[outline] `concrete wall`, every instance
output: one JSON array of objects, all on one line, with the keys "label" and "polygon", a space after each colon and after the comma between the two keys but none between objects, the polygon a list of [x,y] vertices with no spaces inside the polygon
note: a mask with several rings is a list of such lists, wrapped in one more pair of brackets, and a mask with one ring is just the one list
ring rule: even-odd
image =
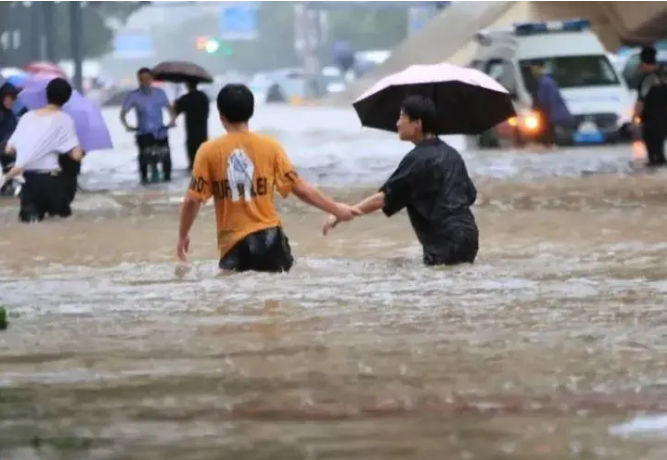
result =
[{"label": "concrete wall", "polygon": [[553,20],[573,18],[586,18],[590,20],[594,31],[609,50],[615,50],[624,42],[649,43],[661,37],[667,37],[667,2],[646,2],[576,1],[562,2],[499,1],[495,2],[454,2],[428,25],[419,35],[409,38],[396,48],[388,60],[369,74],[352,84],[348,91],[330,101],[336,103],[350,103],[381,78],[415,64],[432,64],[445,61],[459,65],[466,65],[470,60],[475,48],[473,40],[474,34],[484,28],[506,27],[516,22]]}]

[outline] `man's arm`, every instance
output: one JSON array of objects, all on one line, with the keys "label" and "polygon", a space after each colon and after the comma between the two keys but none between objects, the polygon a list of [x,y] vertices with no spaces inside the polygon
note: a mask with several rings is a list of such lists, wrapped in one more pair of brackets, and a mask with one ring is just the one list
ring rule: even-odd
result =
[{"label": "man's arm", "polygon": [[170,103],[165,91],[160,89],[162,100],[163,98],[162,104],[164,108],[166,108],[169,114],[169,119],[168,126],[171,127],[175,126],[176,122],[177,115],[175,110],[172,104]]},{"label": "man's arm", "polygon": [[189,249],[189,233],[196,219],[202,204],[206,202],[212,195],[212,186],[208,160],[207,157],[206,143],[199,148],[196,155],[192,173],[192,177],[182,205],[179,226],[179,232],[177,250],[177,254],[180,260],[186,263]]},{"label": "man's arm", "polygon": [[281,195],[286,198],[291,192],[304,202],[325,212],[334,215],[342,221],[346,221],[361,213],[346,204],[336,202],[327,196],[318,189],[301,178],[299,176],[286,154],[279,145],[276,145],[276,160],[274,178],[276,188]]},{"label": "man's arm", "polygon": [[385,206],[385,193],[381,191],[370,196],[358,203],[353,206],[363,214],[369,214],[381,209]]},{"label": "man's arm", "polygon": [[[357,210],[360,215],[370,214],[385,207],[385,193],[381,191],[366,198],[352,207]],[[337,226],[341,221],[332,214],[327,220],[323,228],[323,234],[326,235],[329,231]]]},{"label": "man's arm", "polygon": [[637,90],[637,100],[635,104],[633,116],[633,120],[637,118],[641,118],[643,114],[644,105],[645,99],[649,92],[652,86],[650,80],[648,76],[644,75],[641,79],[638,85]]},{"label": "man's arm", "polygon": [[[412,154],[408,154],[401,162],[395,171],[377,192],[353,206],[361,215],[370,214],[381,209],[389,217],[403,209],[409,202],[411,195],[411,182],[416,172],[416,168],[417,162]],[[325,235],[342,221],[334,216],[330,216],[326,221],[322,231]]]},{"label": "man's arm", "polygon": [[344,221],[349,220],[353,217],[362,214],[358,211],[354,211],[350,206],[336,202],[324,194],[324,193],[301,178],[298,178],[292,190],[295,196],[304,202],[326,213],[331,214]]},{"label": "man's arm", "polygon": [[124,128],[128,131],[132,129],[128,124],[126,118],[127,114],[134,106],[135,101],[134,100],[134,92],[130,92],[126,97],[123,103],[119,116],[120,121]]},{"label": "man's arm", "polygon": [[179,239],[187,238],[197,216],[202,204],[201,200],[189,194],[186,194],[181,209],[179,232]]},{"label": "man's arm", "polygon": [[174,120],[175,119],[184,111],[184,99],[185,95],[184,95],[175,100],[173,104],[170,107],[170,112],[173,116]]},{"label": "man's arm", "polygon": [[[18,125],[8,140],[5,149],[5,153],[11,155],[15,155],[17,154],[15,146],[17,140],[21,133],[23,129],[23,125],[20,121]],[[4,175],[3,180],[3,184],[17,176],[21,175],[23,172],[25,164],[25,161],[22,157],[21,159],[20,165],[18,155],[13,167]]]},{"label": "man's arm", "polygon": [[77,161],[81,161],[83,158],[83,151],[80,146],[78,146],[70,150],[68,154],[73,160]]}]

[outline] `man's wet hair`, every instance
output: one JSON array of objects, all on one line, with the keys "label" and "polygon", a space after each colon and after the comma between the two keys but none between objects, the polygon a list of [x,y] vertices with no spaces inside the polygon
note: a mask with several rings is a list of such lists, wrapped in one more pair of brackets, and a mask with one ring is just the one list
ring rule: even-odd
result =
[{"label": "man's wet hair", "polygon": [[405,98],[402,104],[401,109],[402,113],[406,115],[411,121],[415,121],[420,120],[422,124],[422,133],[437,134],[437,113],[436,106],[432,99],[419,95],[413,95]]},{"label": "man's wet hair", "polygon": [[139,76],[143,74],[147,74],[151,76],[153,76],[153,71],[149,68],[145,67],[141,67],[137,72],[137,76]]},{"label": "man's wet hair", "polygon": [[250,89],[245,84],[226,84],[219,92],[217,96],[217,107],[220,115],[225,117],[226,120],[233,124],[244,123],[248,122],[252,117],[254,113],[254,96]]},{"label": "man's wet hair", "polygon": [[657,53],[656,48],[652,46],[646,46],[641,49],[640,55],[640,59],[642,63],[650,65],[658,63],[656,59]]},{"label": "man's wet hair", "polygon": [[72,87],[64,78],[55,78],[49,82],[46,88],[46,97],[48,103],[56,106],[61,107],[68,102],[72,94]]}]

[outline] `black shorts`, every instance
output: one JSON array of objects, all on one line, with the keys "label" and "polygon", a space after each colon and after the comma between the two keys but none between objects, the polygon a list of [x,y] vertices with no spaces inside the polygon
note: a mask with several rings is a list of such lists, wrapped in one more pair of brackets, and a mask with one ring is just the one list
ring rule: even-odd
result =
[{"label": "black shorts", "polygon": [[162,138],[157,138],[151,134],[138,134],[135,138],[139,153],[140,156],[155,156],[159,159],[166,156],[170,156],[169,140],[168,137]]},{"label": "black shorts", "polygon": [[23,222],[31,222],[43,220],[46,215],[54,216],[67,217],[71,215],[71,210],[63,185],[63,179],[60,173],[52,172],[33,172],[27,171],[23,174],[25,181],[20,192],[20,204],[19,219]]},{"label": "black shorts", "polygon": [[250,234],[237,243],[231,250],[220,259],[219,264],[220,269],[240,272],[251,271],[279,273],[288,271],[292,268],[294,261],[288,239],[284,233],[281,227],[273,227]]},{"label": "black shorts", "polygon": [[450,226],[449,231],[435,244],[424,247],[423,260],[424,264],[429,266],[442,265],[455,265],[467,263],[471,264],[475,261],[479,248],[479,232],[474,221],[464,225]]},{"label": "black shorts", "polygon": [[167,137],[159,139],[150,134],[138,134],[136,137],[136,142],[139,152],[138,158],[140,175],[142,182],[147,182],[148,178],[149,169],[151,165],[156,169],[158,164],[162,165],[164,180],[169,182],[171,175],[172,166],[171,161],[169,142]]}]

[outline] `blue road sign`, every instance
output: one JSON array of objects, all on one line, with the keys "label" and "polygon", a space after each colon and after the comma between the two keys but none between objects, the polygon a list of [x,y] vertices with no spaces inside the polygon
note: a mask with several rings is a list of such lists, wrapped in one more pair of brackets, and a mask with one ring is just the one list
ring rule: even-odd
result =
[{"label": "blue road sign", "polygon": [[449,2],[427,1],[375,1],[369,2],[335,1],[305,1],[303,3],[306,9],[315,10],[323,10],[327,11],[338,10],[369,9],[381,10],[386,9],[404,9],[428,6],[446,6]]},{"label": "blue road sign", "polygon": [[122,32],[117,34],[113,40],[113,57],[121,59],[143,59],[152,58],[155,54],[155,48],[151,35],[142,31],[138,32]]},{"label": "blue road sign", "polygon": [[251,1],[246,2],[228,2],[222,5],[219,12],[219,38],[223,40],[252,40],[257,38],[259,32],[258,21],[258,6],[257,2]]}]

